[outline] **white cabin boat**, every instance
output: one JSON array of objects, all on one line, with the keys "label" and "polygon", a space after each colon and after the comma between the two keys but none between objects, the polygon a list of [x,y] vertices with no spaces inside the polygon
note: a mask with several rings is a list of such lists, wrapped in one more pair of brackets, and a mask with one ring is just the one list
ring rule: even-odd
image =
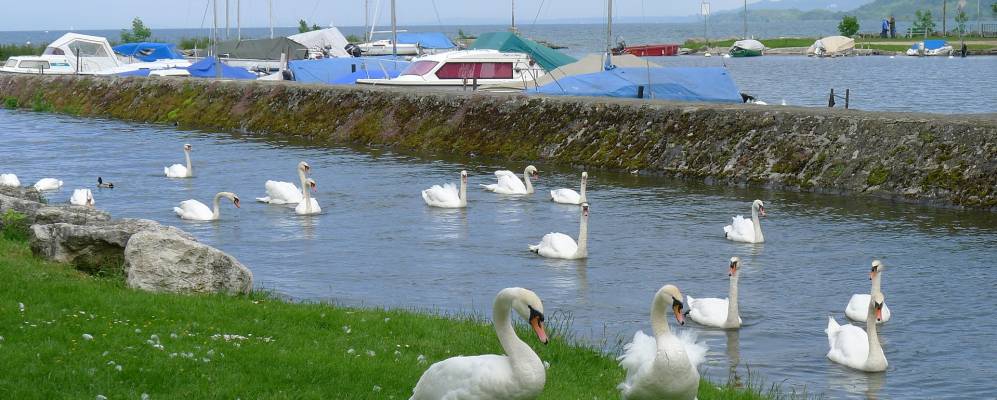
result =
[{"label": "white cabin boat", "polygon": [[[406,56],[414,56],[420,54],[420,50],[417,44],[398,43],[393,50],[392,41],[389,39],[385,39],[360,44],[358,45],[365,56],[390,55],[394,54]],[[397,53],[392,52],[396,49]]]},{"label": "white cabin boat", "polygon": [[118,58],[106,38],[74,33],[67,33],[51,43],[40,56],[18,56],[9,58],[0,69],[4,73],[37,74],[64,74],[109,75],[143,69],[153,70],[171,68],[186,67],[190,65],[189,61],[182,59],[172,59],[143,62],[128,63]]},{"label": "white cabin boat", "polygon": [[476,84],[480,85],[531,81],[545,74],[544,70],[525,53],[500,52],[496,50],[463,50],[437,54],[417,58],[395,79],[360,79],[355,82],[359,84],[401,86],[421,86],[458,87]]}]

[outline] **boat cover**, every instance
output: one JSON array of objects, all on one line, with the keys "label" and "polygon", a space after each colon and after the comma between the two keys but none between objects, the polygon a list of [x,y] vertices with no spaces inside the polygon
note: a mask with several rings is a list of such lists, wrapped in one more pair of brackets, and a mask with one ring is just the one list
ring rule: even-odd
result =
[{"label": "boat cover", "polygon": [[855,43],[854,39],[843,36],[830,36],[817,40],[808,50],[808,54],[817,54],[825,56],[832,56],[846,53],[854,49]]},{"label": "boat cover", "polygon": [[[934,40],[924,40],[924,49],[928,51],[940,49],[948,45],[947,41],[943,40],[936,39]],[[911,47],[911,49],[916,51],[919,50],[919,43],[914,43]]]},{"label": "boat cover", "polygon": [[345,47],[349,42],[338,29],[333,27],[323,29],[301,33],[289,36],[288,39],[306,47],[313,55],[323,54],[323,50],[333,57],[349,57],[349,54],[345,51]]},{"label": "boat cover", "polygon": [[409,62],[389,58],[367,57],[358,57],[356,58],[331,58],[312,60],[297,60],[289,62],[295,81],[309,83],[344,84],[350,84],[355,83],[356,79],[375,78],[395,78],[408,66]]},{"label": "boat cover", "polygon": [[765,47],[761,42],[756,40],[750,39],[740,40],[733,43],[732,48],[739,48],[747,50],[758,51],[764,51]]},{"label": "boat cover", "polygon": [[398,33],[397,36],[398,43],[403,44],[415,44],[422,48],[429,49],[449,49],[457,47],[447,36],[439,32],[427,32],[423,33]]},{"label": "boat cover", "polygon": [[644,98],[663,100],[706,102],[739,103],[743,101],[739,91],[726,69],[721,67],[660,67],[658,68],[617,68],[600,72],[570,76],[539,87],[535,93],[553,95],[592,96],[637,98],[639,85],[644,87]]},{"label": "boat cover", "polygon": [[[504,91],[529,89],[544,85],[569,76],[599,72],[604,70],[606,65],[606,54],[595,53],[586,56],[575,62],[564,65],[536,78],[535,80],[486,85],[481,86],[478,90],[493,91]],[[612,56],[609,61],[614,67],[653,68],[659,68],[659,65],[633,55],[624,54]]]},{"label": "boat cover", "polygon": [[503,52],[517,52],[529,54],[544,70],[549,72],[561,66],[575,62],[576,59],[531,40],[519,36],[509,32],[489,32],[481,35],[471,45],[468,49],[491,49]]},{"label": "boat cover", "polygon": [[270,39],[256,39],[236,41],[219,42],[217,46],[217,53],[224,58],[264,60],[280,60],[282,53],[288,53],[288,60],[294,60],[307,58],[309,51],[307,46],[285,37]]},{"label": "boat cover", "polygon": [[113,47],[114,52],[126,57],[131,57],[146,62],[150,62],[162,59],[184,59],[183,55],[179,52],[174,44],[170,43],[138,42],[140,43],[127,43],[119,45]]},{"label": "boat cover", "polygon": [[[193,64],[187,68],[192,77],[203,78],[216,78],[215,57],[207,57]],[[257,75],[243,68],[229,66],[223,62],[218,63],[222,69],[221,77],[227,79],[256,79]]]}]

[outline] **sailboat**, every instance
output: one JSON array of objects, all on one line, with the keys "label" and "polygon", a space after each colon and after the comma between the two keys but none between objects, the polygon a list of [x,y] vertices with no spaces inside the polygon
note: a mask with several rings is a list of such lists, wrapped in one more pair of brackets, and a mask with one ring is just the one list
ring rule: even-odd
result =
[{"label": "sailboat", "polygon": [[763,55],[766,46],[759,41],[748,38],[747,19],[747,0],[744,0],[744,7],[743,15],[744,21],[744,39],[734,42],[728,53],[732,57],[754,57]]}]

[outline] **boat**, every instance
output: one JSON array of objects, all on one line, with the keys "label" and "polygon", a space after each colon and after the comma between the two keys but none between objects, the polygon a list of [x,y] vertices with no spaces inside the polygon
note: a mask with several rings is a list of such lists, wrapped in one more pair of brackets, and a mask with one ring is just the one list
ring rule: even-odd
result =
[{"label": "boat", "polygon": [[829,36],[818,40],[808,48],[807,52],[808,56],[825,57],[836,57],[851,55],[855,46],[855,41],[851,38],[843,36]]},{"label": "boat", "polygon": [[607,62],[611,62],[614,67],[633,68],[659,68],[659,65],[633,55],[628,54],[612,56],[610,61],[605,53],[597,53],[588,55],[575,62],[561,66],[531,81],[514,82],[486,85],[479,88],[479,90],[490,92],[519,92],[526,91],[555,82],[566,77],[600,72],[606,69]]},{"label": "boat", "polygon": [[728,53],[732,57],[754,57],[763,55],[765,47],[760,41],[749,39],[745,40],[739,40],[734,42]]},{"label": "boat", "polygon": [[532,80],[546,72],[529,54],[518,52],[503,52],[496,50],[460,50],[415,58],[396,78],[390,79],[380,78],[356,80],[356,84],[398,86],[417,86],[460,87]]},{"label": "boat", "polygon": [[952,46],[948,44],[946,40],[927,40],[915,43],[905,52],[909,56],[947,56],[952,55],[954,51]]},{"label": "boat", "polygon": [[678,55],[679,49],[679,44],[654,44],[627,46],[625,42],[621,42],[617,47],[613,49],[613,54],[616,55],[628,54],[640,57],[669,56],[674,56]]},{"label": "boat", "polygon": [[305,83],[343,84],[355,84],[357,79],[389,79],[397,77],[399,73],[407,68],[410,62],[402,60],[396,60],[386,57],[337,57],[307,60],[297,60],[289,62],[289,67],[294,81]]},{"label": "boat", "polygon": [[370,56],[385,55],[415,56],[419,55],[419,48],[417,44],[409,43],[397,43],[395,46],[390,39],[383,39],[364,43],[358,45],[364,55]]},{"label": "boat", "polygon": [[538,87],[529,94],[653,99],[662,100],[721,103],[743,103],[744,99],[725,67],[648,67],[642,68],[624,67],[607,69],[599,72],[569,76]]},{"label": "boat", "polygon": [[20,56],[12,57],[0,68],[0,72],[26,74],[54,74],[111,75],[138,70],[157,70],[190,66],[186,59],[156,59],[152,61],[136,61],[123,56],[120,60],[106,38],[75,33],[67,33],[49,44],[40,56]]}]

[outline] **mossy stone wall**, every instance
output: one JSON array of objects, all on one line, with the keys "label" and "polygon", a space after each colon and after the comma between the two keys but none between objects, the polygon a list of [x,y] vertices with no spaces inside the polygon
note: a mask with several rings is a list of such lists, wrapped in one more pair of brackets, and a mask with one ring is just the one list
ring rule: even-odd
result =
[{"label": "mossy stone wall", "polygon": [[0,106],[171,124],[187,127],[301,137],[316,143],[351,143],[385,145],[408,150],[559,163],[595,168],[638,170],[711,182],[810,191],[869,195],[942,205],[997,210],[997,114],[958,116],[744,105],[715,105],[628,100],[555,97],[306,85],[283,82],[218,82],[207,80],[2,75],[0,79]]}]

